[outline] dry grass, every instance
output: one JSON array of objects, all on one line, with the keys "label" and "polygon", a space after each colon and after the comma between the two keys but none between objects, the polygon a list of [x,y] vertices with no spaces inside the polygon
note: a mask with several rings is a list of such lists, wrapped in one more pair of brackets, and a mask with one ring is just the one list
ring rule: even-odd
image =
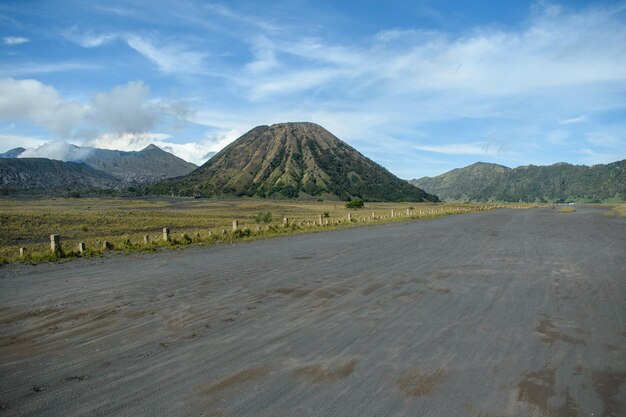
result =
[{"label": "dry grass", "polygon": [[566,206],[564,207],[559,208],[556,210],[560,213],[572,213],[577,211],[572,207]]},{"label": "dry grass", "polygon": [[610,206],[608,210],[604,212],[604,215],[611,216],[617,216],[626,217],[626,204],[620,204],[618,205]]},{"label": "dry grass", "polygon": [[[475,203],[460,204],[406,203],[366,203],[365,208],[356,210],[347,209],[344,202],[308,202],[285,200],[240,199],[236,200],[201,199],[164,199],[80,198],[26,199],[0,199],[0,263],[23,261],[28,262],[54,261],[80,256],[77,250],[78,242],[85,242],[87,250],[82,256],[95,256],[104,254],[103,241],[109,242],[115,251],[151,251],[194,244],[201,245],[239,240],[261,239],[283,234],[307,232],[419,218],[429,218],[506,207],[521,208],[536,207],[536,204],[510,203],[485,204]],[[64,254],[52,255],[49,249],[49,234],[60,234]],[[254,219],[258,212],[272,212],[272,223],[257,225]],[[171,242],[162,242],[161,233],[163,226],[171,229]],[[234,234],[232,230],[232,220],[238,220],[240,230]],[[26,257],[19,258],[19,247],[26,247]],[[317,225],[319,215],[329,215],[323,218],[325,225]],[[283,227],[283,217],[289,218],[289,227]],[[142,242],[145,235],[149,235],[150,243],[146,245]],[[349,212],[352,217],[351,223],[346,219]],[[393,209],[396,216],[390,217]],[[406,210],[412,207],[409,215]]]}]

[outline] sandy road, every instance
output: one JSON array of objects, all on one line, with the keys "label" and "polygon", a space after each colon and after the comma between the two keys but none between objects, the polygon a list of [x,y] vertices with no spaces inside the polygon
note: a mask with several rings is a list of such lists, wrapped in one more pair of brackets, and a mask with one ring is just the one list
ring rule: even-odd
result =
[{"label": "sandy road", "polygon": [[626,218],[602,216],[602,209],[580,208],[573,214],[556,213],[550,209],[506,210],[284,238],[245,244],[72,262],[64,265],[8,266],[0,268],[0,415],[57,416],[477,416],[626,416]]}]

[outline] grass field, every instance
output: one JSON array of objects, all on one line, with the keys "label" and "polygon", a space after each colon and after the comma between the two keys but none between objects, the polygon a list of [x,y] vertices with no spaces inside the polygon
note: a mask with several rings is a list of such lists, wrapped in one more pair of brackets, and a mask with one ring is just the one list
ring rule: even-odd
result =
[{"label": "grass field", "polygon": [[[305,202],[289,200],[265,200],[251,199],[229,200],[205,199],[166,199],[78,198],[74,199],[55,198],[51,199],[1,199],[0,205],[0,263],[55,261],[80,256],[96,256],[105,253],[104,241],[109,243],[109,251],[150,251],[165,247],[178,247],[191,244],[203,245],[227,241],[259,239],[290,233],[308,232],[392,221],[402,221],[411,218],[427,218],[506,207],[525,208],[538,206],[534,204],[514,203],[465,204],[401,203],[366,203],[365,208],[354,210],[347,209],[344,202]],[[60,234],[63,253],[54,255],[50,252],[50,234]],[[255,217],[260,213],[271,213],[271,222],[256,223]],[[171,229],[171,242],[162,241],[162,230],[165,226]],[[81,255],[78,251],[78,242],[85,242],[86,251]],[[232,224],[236,219],[240,229],[234,233]],[[323,216],[323,226],[318,225],[319,215]],[[285,217],[290,220],[286,228],[282,222]],[[20,257],[20,248],[25,248],[25,255]],[[145,245],[144,238],[147,234],[150,242]],[[353,220],[348,222],[348,212]],[[393,209],[395,216],[390,217]]]},{"label": "grass field", "polygon": [[572,207],[566,206],[565,207],[561,207],[557,209],[558,212],[563,213],[572,213],[577,211]]},{"label": "grass field", "polygon": [[604,212],[605,215],[610,216],[619,216],[626,217],[626,204],[615,204],[617,205],[609,206],[607,211]]}]

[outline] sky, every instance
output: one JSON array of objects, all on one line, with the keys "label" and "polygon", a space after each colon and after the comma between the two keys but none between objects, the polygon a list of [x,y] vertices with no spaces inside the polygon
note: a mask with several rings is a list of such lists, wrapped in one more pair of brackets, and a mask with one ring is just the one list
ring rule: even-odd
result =
[{"label": "sky", "polygon": [[137,151],[152,143],[197,165],[255,126],[286,122],[315,122],[400,177],[407,179],[432,176],[479,161],[497,163],[511,167],[564,162],[589,165],[626,159],[626,1],[465,1],[455,0],[343,1],[321,0],[252,1],[68,0],[3,0],[0,4],[0,152],[19,146],[34,149],[26,155],[47,156],[48,149],[62,149],[64,144]]}]

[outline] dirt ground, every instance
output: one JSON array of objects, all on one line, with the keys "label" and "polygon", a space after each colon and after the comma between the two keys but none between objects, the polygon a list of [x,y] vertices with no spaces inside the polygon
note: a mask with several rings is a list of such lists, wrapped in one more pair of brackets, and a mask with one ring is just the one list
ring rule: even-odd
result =
[{"label": "dirt ground", "polygon": [[428,416],[626,416],[626,217],[605,216],[601,208],[576,207],[576,213],[561,214],[547,208],[485,212],[238,244],[30,266],[12,264],[0,267],[0,416],[16,416]]}]

